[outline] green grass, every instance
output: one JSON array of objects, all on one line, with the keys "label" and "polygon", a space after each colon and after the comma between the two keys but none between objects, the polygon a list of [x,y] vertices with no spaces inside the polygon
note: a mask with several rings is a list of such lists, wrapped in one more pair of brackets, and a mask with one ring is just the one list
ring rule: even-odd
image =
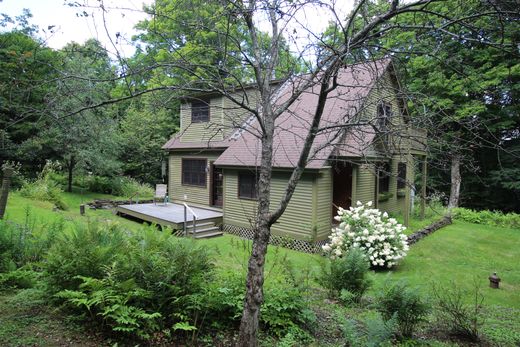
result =
[{"label": "green grass", "polygon": [[[473,288],[475,280],[481,285],[488,304],[520,309],[520,272],[518,268],[518,262],[520,258],[520,230],[509,229],[472,224],[456,221],[451,225],[439,230],[411,247],[409,254],[395,271],[389,273],[393,279],[405,279],[412,284],[429,288],[433,284],[439,284],[450,286],[455,283],[461,287],[469,290]],[[502,279],[501,289],[497,290],[489,288],[488,276],[495,270]],[[378,282],[383,281],[388,275],[379,272],[376,276]]]},{"label": "green grass", "polygon": [[93,218],[103,221],[115,221],[131,228],[141,225],[133,221],[115,216],[111,210],[91,210],[87,208],[85,216],[80,215],[79,206],[95,199],[118,199],[120,198],[105,194],[84,192],[62,193],[64,200],[69,208],[65,211],[53,211],[54,203],[35,200],[23,197],[16,192],[10,192],[6,212],[6,219],[14,221],[21,224],[25,223],[28,215],[30,216],[33,221],[38,223],[49,224],[59,219],[63,219],[70,222],[83,220],[89,218]]},{"label": "green grass", "polygon": [[[498,341],[506,341],[502,345],[507,346],[507,341],[514,333],[520,340],[520,230],[486,226],[456,221],[451,225],[439,230],[411,247],[408,255],[397,268],[390,271],[373,273],[374,284],[369,294],[374,294],[385,281],[405,280],[428,295],[433,284],[449,287],[455,285],[469,292],[473,290],[476,282],[480,286],[485,297],[484,304],[489,310],[485,330],[487,334],[494,337]],[[24,223],[27,209],[31,209],[31,216],[43,223],[49,223],[58,218],[63,218],[67,221],[80,221],[90,218],[114,221],[130,228],[137,228],[140,224],[114,215],[108,210],[87,210],[87,217],[79,215],[79,204],[98,198],[111,198],[107,195],[87,193],[64,193],[64,198],[70,210],[54,212],[51,203],[35,201],[24,198],[15,192],[10,195],[7,210],[7,218],[20,223]],[[221,271],[245,271],[251,243],[229,234],[216,238],[197,241],[214,250],[217,269]],[[267,257],[266,276],[270,276],[274,264],[287,260],[302,274],[309,273],[308,278],[314,278],[320,270],[320,256],[307,254],[276,247],[270,246]],[[435,214],[431,214],[423,221],[411,219],[410,233],[440,218]],[[501,288],[497,290],[489,288],[488,276],[494,271],[502,278]],[[11,324],[4,314],[0,314],[0,325]],[[5,303],[0,302],[0,313],[2,308]]]}]

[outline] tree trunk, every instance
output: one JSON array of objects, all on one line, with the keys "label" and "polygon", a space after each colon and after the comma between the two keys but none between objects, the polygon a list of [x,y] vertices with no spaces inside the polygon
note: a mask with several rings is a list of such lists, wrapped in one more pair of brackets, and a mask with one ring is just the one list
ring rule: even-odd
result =
[{"label": "tree trunk", "polygon": [[246,293],[242,318],[240,328],[238,346],[243,347],[257,347],[257,335],[259,323],[260,308],[264,298],[263,293],[264,272],[265,258],[267,251],[271,228],[270,199],[270,189],[272,170],[273,140],[274,132],[274,117],[268,100],[264,100],[263,104],[263,108],[265,112],[264,123],[264,134],[262,138],[262,149],[260,170],[258,184],[258,200],[257,217],[251,255],[248,262],[248,270],[246,282]]},{"label": "tree trunk", "polygon": [[3,172],[3,179],[0,198],[0,219],[3,219],[5,213],[7,202],[10,185],[11,177],[14,171],[10,168],[6,168]]},{"label": "tree trunk", "polygon": [[458,207],[460,195],[461,178],[460,171],[460,167],[461,157],[458,153],[452,156],[451,165],[451,185],[449,201],[448,206],[449,211],[453,208]]},{"label": "tree trunk", "polygon": [[75,166],[75,160],[74,156],[71,156],[67,165],[68,171],[68,177],[67,192],[72,192],[72,191],[73,171]]}]

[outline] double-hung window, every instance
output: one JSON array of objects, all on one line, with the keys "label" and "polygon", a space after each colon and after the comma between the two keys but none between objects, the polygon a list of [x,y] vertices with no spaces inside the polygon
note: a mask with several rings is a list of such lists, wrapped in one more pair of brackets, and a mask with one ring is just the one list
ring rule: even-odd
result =
[{"label": "double-hung window", "polygon": [[208,122],[210,118],[210,108],[209,101],[201,100],[194,100],[191,104],[191,122],[194,123],[199,123]]},{"label": "double-hung window", "polygon": [[388,193],[389,191],[390,179],[391,171],[391,167],[389,163],[381,163],[378,169],[378,177],[379,193]]},{"label": "double-hung window", "polygon": [[182,159],[182,185],[188,185],[204,187],[206,186],[206,170],[207,164],[206,159]]},{"label": "double-hung window", "polygon": [[238,197],[242,199],[246,199],[257,200],[257,176],[255,173],[247,172],[239,173],[238,180]]},{"label": "double-hung window", "polygon": [[397,190],[400,190],[405,188],[406,184],[406,163],[399,163],[398,166],[397,188]]}]

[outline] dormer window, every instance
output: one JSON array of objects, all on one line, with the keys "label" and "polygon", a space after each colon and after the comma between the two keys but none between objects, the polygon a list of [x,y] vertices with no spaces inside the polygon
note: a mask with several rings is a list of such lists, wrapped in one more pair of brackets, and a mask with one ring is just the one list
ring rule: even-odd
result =
[{"label": "dormer window", "polygon": [[194,100],[191,104],[191,122],[194,123],[199,123],[208,122],[210,117],[210,112],[209,101],[201,100]]},{"label": "dormer window", "polygon": [[388,131],[391,120],[392,113],[392,109],[391,104],[384,102],[383,102],[378,105],[377,112],[377,125],[379,130],[383,132]]}]

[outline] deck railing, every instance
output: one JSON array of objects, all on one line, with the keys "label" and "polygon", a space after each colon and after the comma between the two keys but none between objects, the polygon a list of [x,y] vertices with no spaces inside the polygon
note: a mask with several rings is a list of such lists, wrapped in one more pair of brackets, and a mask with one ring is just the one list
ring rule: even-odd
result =
[{"label": "deck railing", "polygon": [[188,210],[189,210],[193,217],[192,226],[192,235],[195,235],[196,229],[196,221],[198,218],[198,217],[192,209],[185,203],[183,203],[184,209],[184,219],[183,228],[185,238],[187,235],[187,214]]}]

